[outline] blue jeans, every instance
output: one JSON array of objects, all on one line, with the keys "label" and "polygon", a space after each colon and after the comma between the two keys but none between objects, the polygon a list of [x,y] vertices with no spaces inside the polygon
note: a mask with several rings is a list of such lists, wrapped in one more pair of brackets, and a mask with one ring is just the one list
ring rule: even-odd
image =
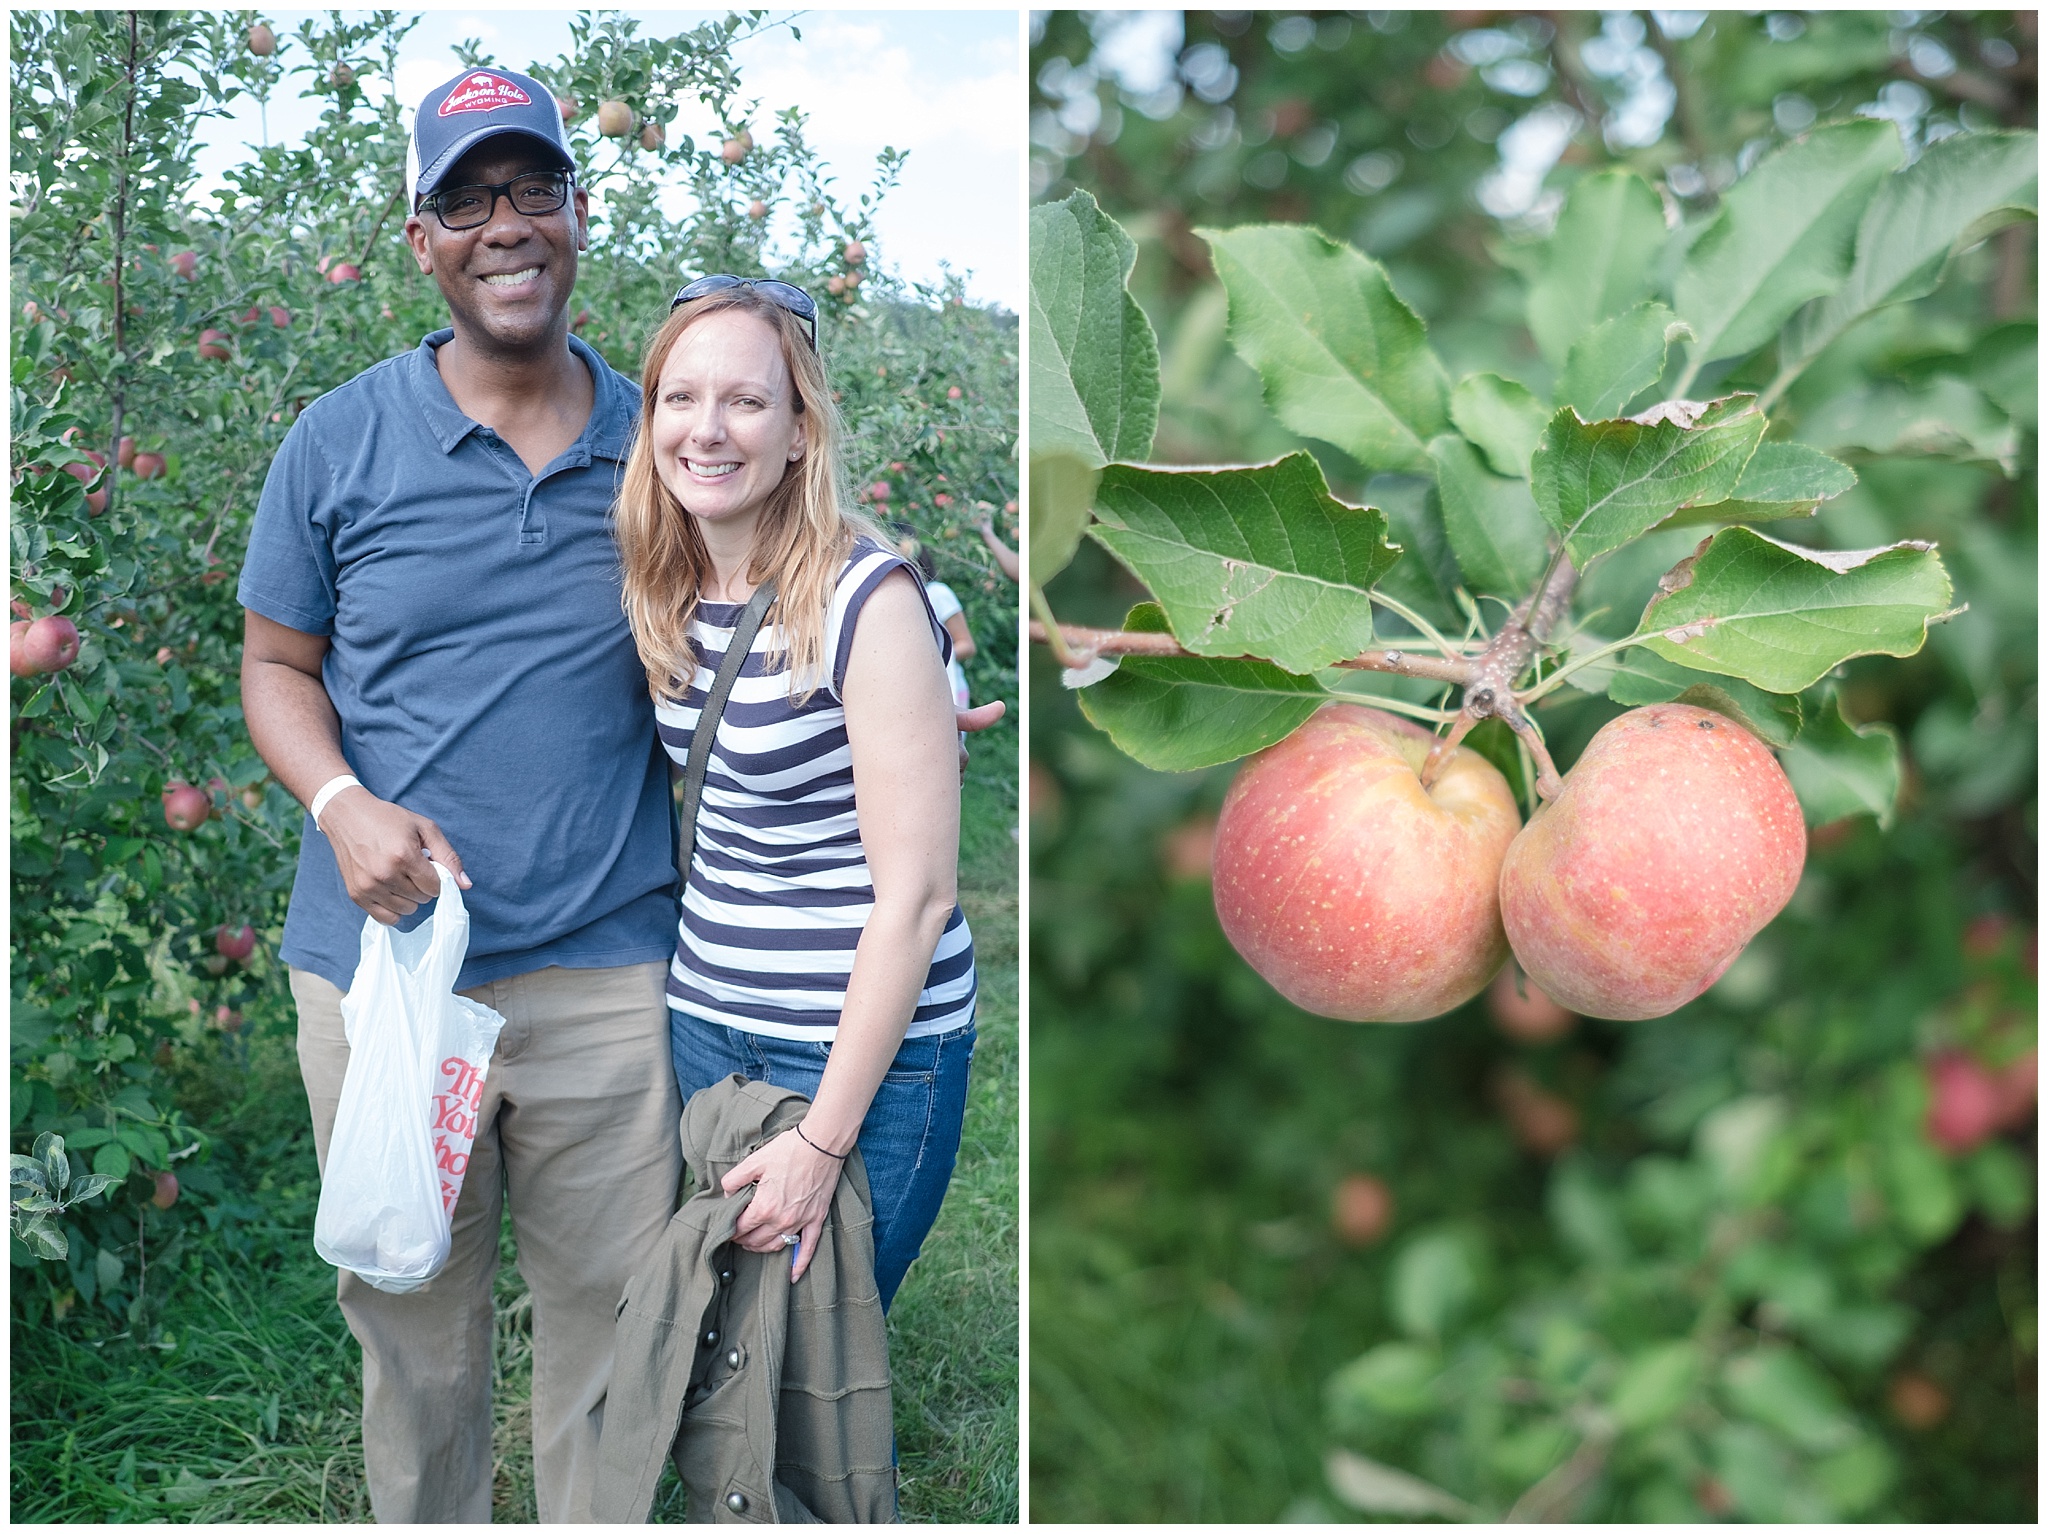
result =
[{"label": "blue jeans", "polygon": [[[863,1120],[858,1140],[870,1185],[874,1219],[875,1277],[885,1311],[935,1221],[952,1174],[960,1142],[976,1029],[972,1023],[959,1030],[903,1041]],[[755,1034],[704,1020],[671,1008],[671,1054],[683,1098],[735,1073],[815,1098],[831,1045]]]}]

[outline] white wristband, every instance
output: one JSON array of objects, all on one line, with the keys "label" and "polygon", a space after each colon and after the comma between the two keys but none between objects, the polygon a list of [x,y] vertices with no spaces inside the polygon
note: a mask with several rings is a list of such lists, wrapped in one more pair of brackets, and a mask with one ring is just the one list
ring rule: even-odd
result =
[{"label": "white wristband", "polygon": [[328,781],[316,792],[309,807],[309,812],[318,829],[320,816],[332,799],[347,788],[362,786],[357,778],[349,774],[342,774]]}]

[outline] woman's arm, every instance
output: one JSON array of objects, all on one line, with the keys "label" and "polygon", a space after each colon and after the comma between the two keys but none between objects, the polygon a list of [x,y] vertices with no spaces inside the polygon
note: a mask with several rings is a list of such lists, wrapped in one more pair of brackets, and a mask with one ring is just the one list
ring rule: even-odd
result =
[{"label": "woman's arm", "polygon": [[1020,574],[1018,553],[1009,548],[995,533],[991,522],[985,518],[978,526],[978,530],[985,544],[994,555],[1005,576],[1013,582],[1018,582]]},{"label": "woman's arm", "polygon": [[734,1168],[722,1183],[727,1194],[755,1180],[761,1184],[739,1223],[735,1238],[748,1250],[773,1251],[785,1231],[798,1230],[802,1238],[792,1282],[808,1267],[839,1176],[842,1156],[854,1146],[868,1107],[909,1026],[935,950],[956,902],[959,799],[954,709],[924,604],[907,574],[897,570],[874,591],[858,616],[843,692],[860,832],[875,891],[874,906],[858,944],[836,1037],[813,1105],[803,1123],[803,1137],[785,1132]]}]

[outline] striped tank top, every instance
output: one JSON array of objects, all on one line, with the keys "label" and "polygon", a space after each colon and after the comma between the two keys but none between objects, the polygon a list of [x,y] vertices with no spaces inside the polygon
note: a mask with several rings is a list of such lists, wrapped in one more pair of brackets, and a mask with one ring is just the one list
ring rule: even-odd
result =
[{"label": "striped tank top", "polygon": [[[747,1032],[829,1042],[836,1030],[858,942],[873,906],[873,890],[856,817],[853,772],[841,696],[858,615],[868,599],[891,570],[906,570],[922,594],[918,573],[896,554],[864,538],[856,542],[835,586],[825,635],[831,678],[800,707],[792,702],[787,671],[764,669],[764,658],[776,643],[771,624],[763,624],[719,721],[702,792],[694,853],[684,884],[677,946],[666,987],[670,1008]],[[973,1020],[977,990],[972,941],[963,913],[956,904],[940,939],[905,1037],[913,1038],[959,1029]],[[699,667],[682,697],[660,699],[655,710],[660,741],[679,768],[687,759],[700,710],[742,610],[741,604],[698,602],[689,631]],[[950,637],[936,618],[931,621],[942,661],[951,657]]]}]

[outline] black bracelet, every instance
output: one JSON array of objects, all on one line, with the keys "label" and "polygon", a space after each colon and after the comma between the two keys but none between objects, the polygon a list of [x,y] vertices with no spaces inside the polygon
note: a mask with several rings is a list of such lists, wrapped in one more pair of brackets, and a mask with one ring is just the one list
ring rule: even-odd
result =
[{"label": "black bracelet", "polygon": [[793,1126],[800,1139],[813,1149],[837,1161],[844,1162],[850,1153],[833,1153],[812,1141],[803,1133],[800,1123]]}]

